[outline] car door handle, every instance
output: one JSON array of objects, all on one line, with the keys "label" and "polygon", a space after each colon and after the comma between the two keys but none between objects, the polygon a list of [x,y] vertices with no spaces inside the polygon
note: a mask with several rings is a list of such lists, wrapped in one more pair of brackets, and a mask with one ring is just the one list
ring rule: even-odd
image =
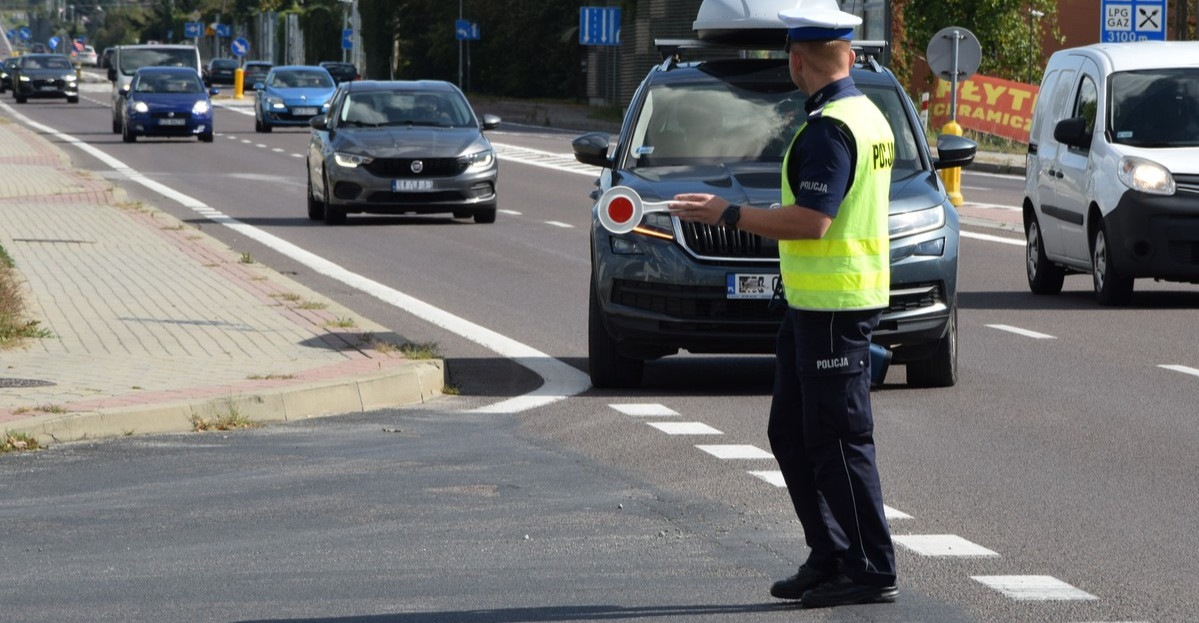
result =
[{"label": "car door handle", "polygon": [[1047,172],[1048,176],[1054,177],[1058,179],[1063,179],[1064,175],[1061,171],[1057,171],[1050,168]]}]

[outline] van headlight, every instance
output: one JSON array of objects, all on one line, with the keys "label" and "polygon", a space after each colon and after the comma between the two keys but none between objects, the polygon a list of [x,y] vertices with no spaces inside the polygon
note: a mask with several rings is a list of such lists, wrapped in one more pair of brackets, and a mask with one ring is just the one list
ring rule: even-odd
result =
[{"label": "van headlight", "polygon": [[945,214],[943,206],[939,205],[930,208],[889,215],[889,236],[895,238],[938,229],[945,224]]},{"label": "van headlight", "polygon": [[1168,195],[1174,195],[1176,188],[1175,181],[1168,169],[1158,163],[1138,157],[1126,156],[1121,159],[1117,172],[1119,180],[1130,189],[1151,194]]}]

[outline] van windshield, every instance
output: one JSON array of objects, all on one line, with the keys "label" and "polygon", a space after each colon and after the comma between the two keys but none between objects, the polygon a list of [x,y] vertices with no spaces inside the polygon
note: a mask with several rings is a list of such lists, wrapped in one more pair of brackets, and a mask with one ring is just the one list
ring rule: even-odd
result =
[{"label": "van windshield", "polygon": [[[630,155],[633,159],[632,168],[705,164],[724,164],[746,162],[781,163],[795,133],[806,116],[804,106],[807,96],[798,90],[766,92],[742,89],[725,82],[708,82],[700,84],[677,84],[659,85],[648,92],[633,134]],[[913,131],[904,107],[895,89],[868,85],[857,86],[876,104],[890,123],[895,138],[896,152],[893,179],[902,179],[920,171],[922,167]]]},{"label": "van windshield", "polygon": [[130,48],[121,50],[119,54],[120,72],[131,77],[141,67],[159,66],[197,68],[198,64],[198,55],[196,49],[192,48]]},{"label": "van windshield", "polygon": [[1110,131],[1115,143],[1138,147],[1182,147],[1199,146],[1199,69],[1191,68],[1141,70],[1115,73],[1111,78]]}]

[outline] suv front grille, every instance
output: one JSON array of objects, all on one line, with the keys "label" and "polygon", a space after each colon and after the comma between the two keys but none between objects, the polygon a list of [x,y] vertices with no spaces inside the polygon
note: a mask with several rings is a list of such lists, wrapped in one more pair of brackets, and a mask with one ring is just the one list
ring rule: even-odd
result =
[{"label": "suv front grille", "polygon": [[681,225],[685,246],[695,256],[705,258],[763,259],[778,260],[778,242],[749,233],[724,227],[684,221]]},{"label": "suv front grille", "polygon": [[[400,158],[377,158],[364,167],[375,176],[389,178],[432,177],[452,177],[463,173],[468,166],[464,158],[436,158],[422,159]],[[415,161],[421,162],[421,169],[419,173],[413,172],[412,166]]]},{"label": "suv front grille", "polygon": [[617,279],[613,281],[612,298],[613,303],[663,315],[680,320],[701,321],[728,321],[735,322],[758,321],[779,321],[782,317],[782,310],[773,311],[769,309],[769,300],[759,299],[728,299],[725,287],[695,286],[641,282]]},{"label": "suv front grille", "polygon": [[905,284],[899,289],[892,287],[888,307],[883,311],[884,315],[914,311],[946,303],[943,291],[943,285],[939,282],[928,282],[909,285]]}]

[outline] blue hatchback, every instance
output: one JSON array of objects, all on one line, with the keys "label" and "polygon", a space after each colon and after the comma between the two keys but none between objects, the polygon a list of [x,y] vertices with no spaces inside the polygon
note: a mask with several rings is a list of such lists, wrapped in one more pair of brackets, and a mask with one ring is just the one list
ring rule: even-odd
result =
[{"label": "blue hatchback", "polygon": [[256,92],[255,115],[255,131],[260,132],[269,132],[276,126],[307,126],[311,118],[328,111],[328,103],[336,88],[335,82],[327,70],[318,66],[278,66],[272,68],[263,81],[253,85]]},{"label": "blue hatchback", "polygon": [[145,67],[138,70],[128,86],[122,88],[123,98],[122,117],[122,137],[124,142],[135,142],[138,136],[196,137],[203,142],[212,142],[214,134],[213,109],[210,96],[219,92],[215,89],[207,89],[195,69],[179,67]]}]

